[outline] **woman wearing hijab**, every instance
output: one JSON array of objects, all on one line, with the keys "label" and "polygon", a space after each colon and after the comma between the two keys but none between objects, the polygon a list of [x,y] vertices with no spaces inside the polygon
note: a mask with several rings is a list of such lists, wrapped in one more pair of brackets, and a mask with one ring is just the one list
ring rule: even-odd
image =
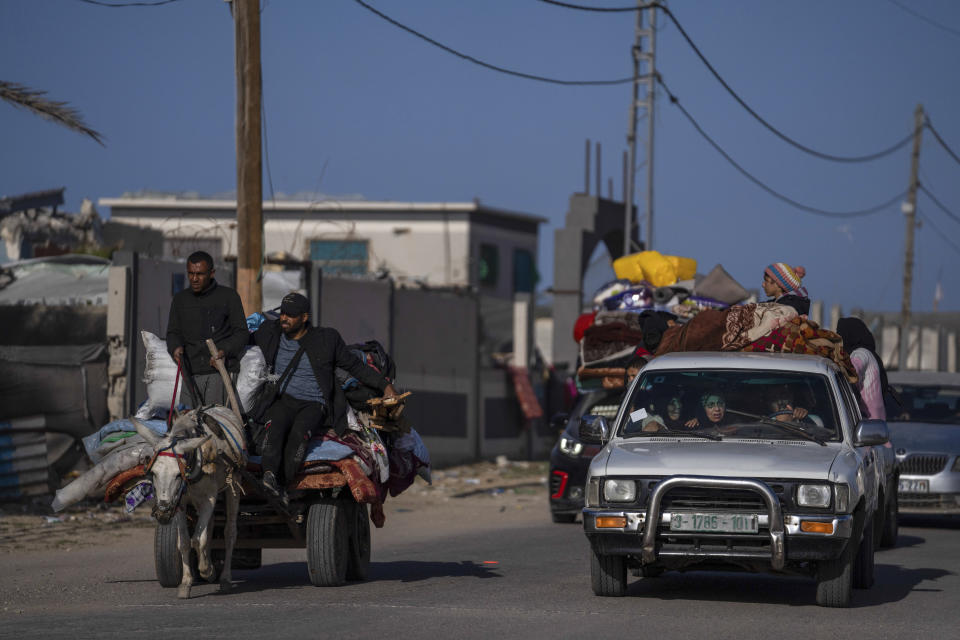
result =
[{"label": "woman wearing hijab", "polygon": [[867,418],[887,420],[883,396],[888,386],[887,376],[882,361],[875,350],[876,346],[874,337],[862,320],[854,317],[839,318],[836,332],[841,336],[844,349],[850,357],[858,376],[857,388],[867,411]]},{"label": "woman wearing hijab", "polygon": [[725,398],[721,392],[717,391],[705,393],[700,399],[700,409],[697,416],[687,421],[684,425],[689,428],[706,428],[710,427],[719,428],[726,425],[726,405]]},{"label": "woman wearing hijab", "polygon": [[792,267],[781,261],[767,266],[764,272],[762,287],[764,291],[770,298],[769,302],[773,302],[790,306],[797,310],[799,315],[808,315],[810,306],[810,302],[807,290],[802,286],[801,282],[806,273],[805,268],[801,266]]}]

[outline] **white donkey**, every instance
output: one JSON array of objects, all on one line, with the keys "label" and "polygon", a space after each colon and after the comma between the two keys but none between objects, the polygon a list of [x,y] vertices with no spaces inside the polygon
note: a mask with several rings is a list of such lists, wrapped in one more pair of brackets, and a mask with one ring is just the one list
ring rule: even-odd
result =
[{"label": "white donkey", "polygon": [[[200,411],[194,410],[185,413],[176,420],[167,435],[159,436],[139,421],[133,419],[137,432],[154,447],[154,454],[147,468],[147,475],[151,476],[156,500],[154,515],[160,523],[169,523],[178,510],[191,503],[196,510],[197,518],[193,540],[189,535],[186,518],[178,518],[178,546],[182,563],[182,579],[178,589],[178,598],[189,598],[193,579],[189,563],[191,547],[197,550],[199,575],[208,580],[214,573],[209,547],[214,509],[220,491],[226,492],[225,556],[220,581],[220,591],[231,589],[231,561],[236,538],[236,522],[239,502],[240,480],[234,468],[246,463],[246,445],[243,428],[235,414],[225,407],[213,406]],[[194,480],[189,480],[187,470],[191,462],[201,464],[200,475]],[[187,437],[191,432],[201,432],[201,437]],[[201,456],[197,459],[195,452],[198,448]]]}]

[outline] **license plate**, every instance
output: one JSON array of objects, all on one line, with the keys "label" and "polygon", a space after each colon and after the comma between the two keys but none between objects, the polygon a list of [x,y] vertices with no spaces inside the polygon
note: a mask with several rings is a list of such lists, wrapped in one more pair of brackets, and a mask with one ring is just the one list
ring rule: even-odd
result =
[{"label": "license plate", "polygon": [[899,479],[899,493],[929,493],[929,479]]},{"label": "license plate", "polygon": [[732,533],[755,533],[759,531],[757,515],[702,513],[674,513],[671,517],[671,531],[707,532]]}]

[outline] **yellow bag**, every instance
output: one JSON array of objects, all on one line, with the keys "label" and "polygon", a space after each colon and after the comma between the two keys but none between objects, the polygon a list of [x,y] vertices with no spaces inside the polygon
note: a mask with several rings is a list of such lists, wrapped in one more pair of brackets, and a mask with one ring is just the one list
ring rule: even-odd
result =
[{"label": "yellow bag", "polygon": [[645,280],[655,287],[668,286],[676,283],[677,279],[676,270],[669,260],[658,252],[651,250],[625,256],[615,260],[613,264],[614,270],[618,278],[627,278],[634,282]]},{"label": "yellow bag", "polygon": [[666,255],[665,257],[673,266],[678,280],[689,280],[695,277],[697,266],[697,260],[690,258]]}]

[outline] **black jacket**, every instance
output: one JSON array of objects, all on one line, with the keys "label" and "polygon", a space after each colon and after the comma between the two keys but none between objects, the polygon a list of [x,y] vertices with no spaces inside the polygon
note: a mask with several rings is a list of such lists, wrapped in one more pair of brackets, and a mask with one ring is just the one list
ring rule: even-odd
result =
[{"label": "black jacket", "polygon": [[790,306],[797,310],[799,315],[809,315],[810,303],[809,298],[804,297],[793,294],[787,294],[768,301]]},{"label": "black jacket", "polygon": [[[386,379],[375,370],[361,362],[346,346],[338,331],[328,327],[310,327],[299,341],[304,348],[304,354],[308,357],[319,387],[324,397],[328,402],[328,427],[334,427],[338,434],[342,434],[346,427],[346,399],[340,387],[336,385],[334,372],[337,367],[344,369],[366,385],[383,391],[388,384]],[[274,371],[282,329],[278,320],[266,320],[252,336],[253,343],[260,347],[270,371],[278,374],[283,372]]]},{"label": "black jacket", "polygon": [[218,348],[225,352],[226,368],[230,371],[239,371],[239,361],[249,340],[249,335],[240,297],[234,289],[219,285],[213,280],[205,290],[198,294],[187,288],[175,294],[171,303],[166,338],[168,351],[172,355],[175,349],[182,346],[193,374],[198,375],[215,373],[216,369],[210,366],[210,352],[205,342],[206,338],[212,338]]}]

